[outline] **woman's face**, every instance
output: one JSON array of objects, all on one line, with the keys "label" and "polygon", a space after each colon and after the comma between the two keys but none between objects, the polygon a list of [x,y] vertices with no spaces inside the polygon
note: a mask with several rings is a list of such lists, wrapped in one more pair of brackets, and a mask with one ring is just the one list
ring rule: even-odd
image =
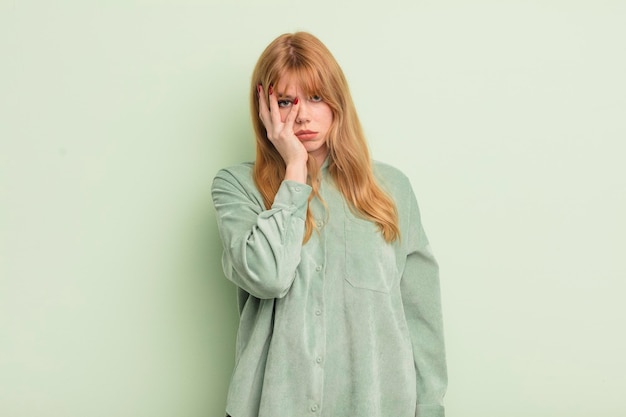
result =
[{"label": "woman's face", "polygon": [[326,141],[333,119],[332,109],[317,95],[306,96],[300,86],[300,82],[294,76],[288,75],[280,80],[276,87],[277,98],[282,121],[284,122],[291,109],[294,99],[298,97],[298,111],[293,128],[295,134],[311,156],[315,157],[320,166],[328,154],[328,147]]}]

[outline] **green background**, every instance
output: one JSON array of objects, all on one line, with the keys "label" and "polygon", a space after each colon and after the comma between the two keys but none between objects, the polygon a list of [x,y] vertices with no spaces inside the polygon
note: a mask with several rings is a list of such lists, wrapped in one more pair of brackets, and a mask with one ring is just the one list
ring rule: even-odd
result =
[{"label": "green background", "polygon": [[421,206],[425,225],[440,263],[450,379],[446,404],[449,417],[623,416],[626,366],[625,310],[626,188],[626,59],[624,52],[626,9],[623,1],[459,1],[228,1],[178,0],[142,1],[0,0],[0,415],[4,417],[183,417],[222,416],[232,366],[237,320],[235,289],[223,276],[220,264],[221,249],[210,197],[211,180],[219,168],[255,157],[247,101],[250,72],[261,50],[280,33],[301,29],[313,32],[327,44],[345,70],[375,158],[396,165],[410,176]]}]

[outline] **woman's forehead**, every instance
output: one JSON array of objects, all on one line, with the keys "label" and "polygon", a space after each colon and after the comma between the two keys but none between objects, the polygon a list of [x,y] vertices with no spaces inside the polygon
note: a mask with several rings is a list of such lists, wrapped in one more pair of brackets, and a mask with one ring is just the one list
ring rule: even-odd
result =
[{"label": "woman's forehead", "polygon": [[277,93],[287,95],[298,93],[302,93],[309,94],[315,92],[319,89],[317,80],[308,79],[308,77],[292,72],[288,72],[280,76],[276,84]]},{"label": "woman's forehead", "polygon": [[292,73],[286,73],[279,77],[276,87],[279,89],[300,88],[302,81],[299,77]]}]

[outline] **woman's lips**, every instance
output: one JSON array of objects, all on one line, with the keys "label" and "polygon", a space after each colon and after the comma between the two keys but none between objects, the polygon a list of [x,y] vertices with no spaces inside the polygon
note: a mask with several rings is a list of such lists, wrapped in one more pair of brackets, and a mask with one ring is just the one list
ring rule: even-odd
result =
[{"label": "woman's lips", "polygon": [[295,135],[301,140],[310,140],[316,138],[318,132],[307,130],[302,130],[295,132]]}]

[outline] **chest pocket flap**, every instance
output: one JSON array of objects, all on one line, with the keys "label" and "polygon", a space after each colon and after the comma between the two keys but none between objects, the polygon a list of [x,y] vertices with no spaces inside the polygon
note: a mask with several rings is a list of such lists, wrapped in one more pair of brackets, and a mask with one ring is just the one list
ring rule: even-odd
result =
[{"label": "chest pocket flap", "polygon": [[387,293],[393,286],[399,277],[396,259],[396,251],[394,245],[385,241],[377,225],[373,222],[357,218],[351,213],[347,213],[345,224],[345,242],[346,270],[345,279],[352,287]]}]

